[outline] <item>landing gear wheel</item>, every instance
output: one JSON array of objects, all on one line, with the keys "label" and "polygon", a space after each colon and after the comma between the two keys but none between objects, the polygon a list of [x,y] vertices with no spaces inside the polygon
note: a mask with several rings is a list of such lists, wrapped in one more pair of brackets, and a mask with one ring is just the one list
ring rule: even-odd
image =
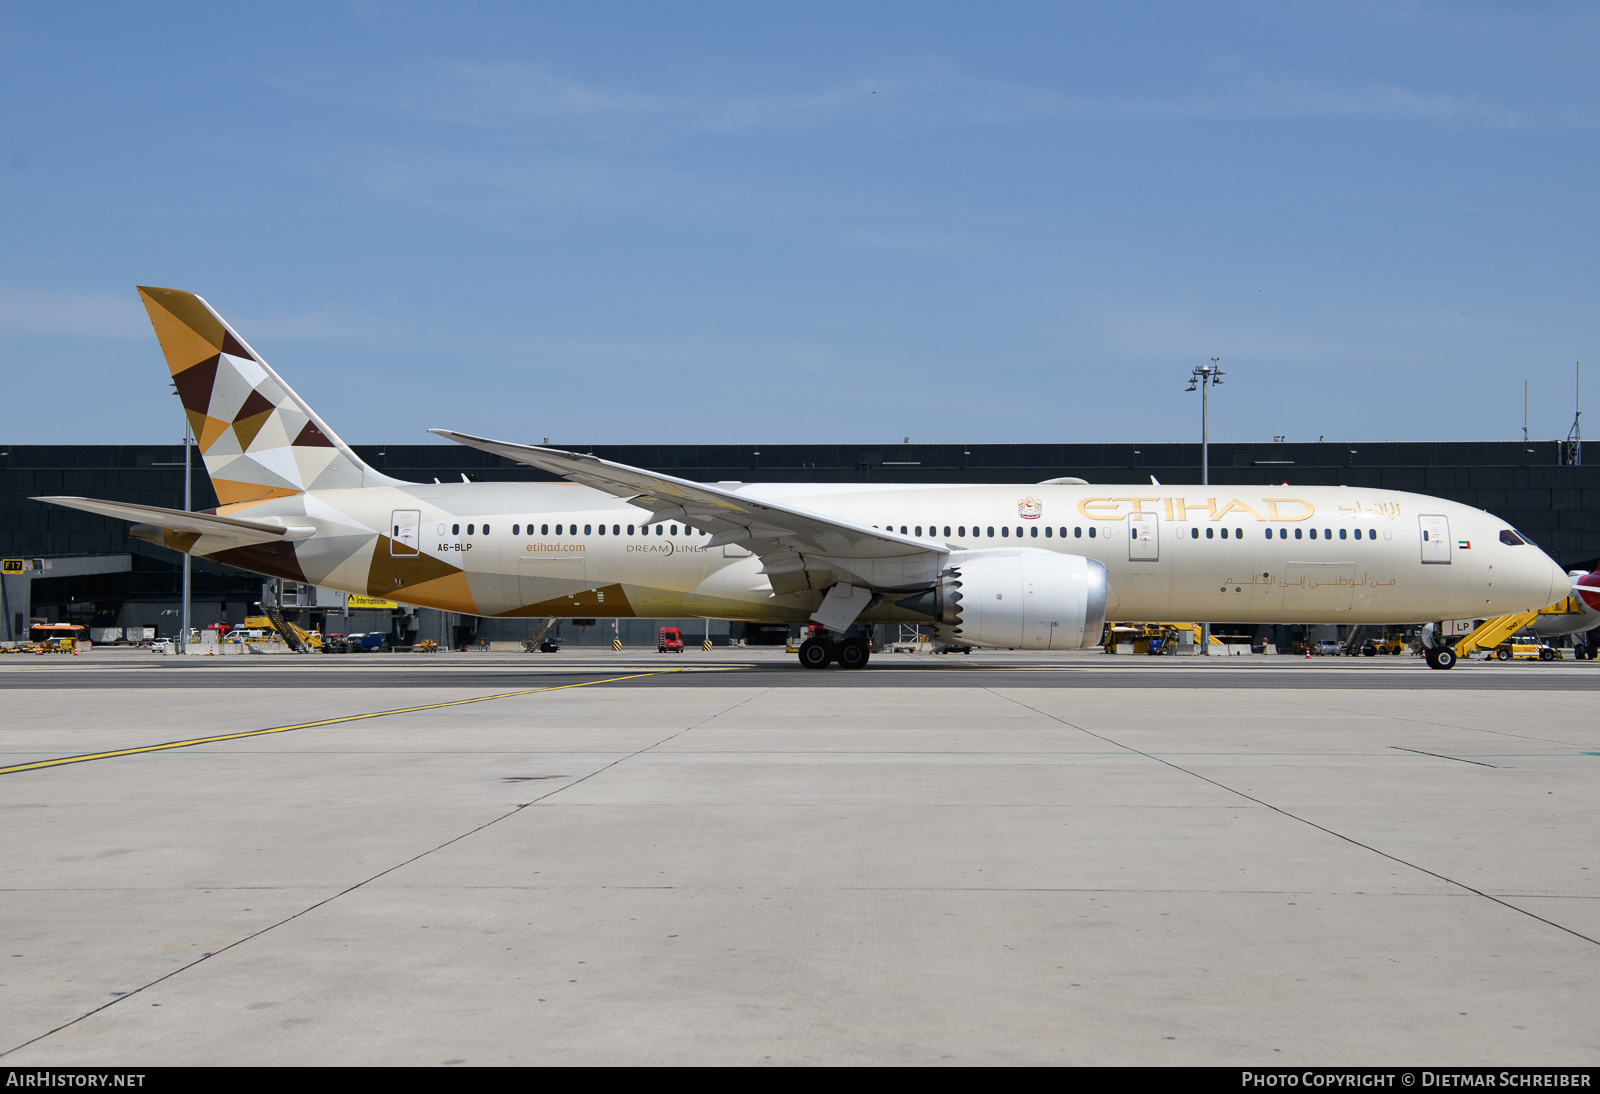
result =
[{"label": "landing gear wheel", "polygon": [[829,643],[816,638],[809,638],[801,646],[798,654],[801,665],[809,669],[824,669],[834,660],[834,653]]},{"label": "landing gear wheel", "polygon": [[1447,647],[1438,647],[1427,651],[1426,657],[1427,663],[1431,669],[1447,670],[1453,667],[1458,657],[1453,650]]},{"label": "landing gear wheel", "polygon": [[868,663],[870,652],[865,642],[859,639],[846,639],[837,645],[836,656],[839,666],[844,669],[861,669]]}]

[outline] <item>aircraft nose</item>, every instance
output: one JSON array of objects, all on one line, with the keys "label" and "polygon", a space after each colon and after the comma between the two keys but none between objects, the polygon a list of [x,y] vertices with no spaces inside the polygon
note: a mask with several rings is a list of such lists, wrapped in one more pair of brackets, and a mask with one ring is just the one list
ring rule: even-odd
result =
[{"label": "aircraft nose", "polygon": [[1533,610],[1557,603],[1571,594],[1572,578],[1546,554],[1529,543],[1501,553],[1496,560],[1493,572],[1493,609],[1507,613]]},{"label": "aircraft nose", "polygon": [[1518,567],[1517,582],[1519,595],[1526,589],[1526,598],[1530,607],[1542,607],[1559,602],[1571,594],[1572,580],[1563,568],[1542,551],[1537,551],[1526,563]]}]

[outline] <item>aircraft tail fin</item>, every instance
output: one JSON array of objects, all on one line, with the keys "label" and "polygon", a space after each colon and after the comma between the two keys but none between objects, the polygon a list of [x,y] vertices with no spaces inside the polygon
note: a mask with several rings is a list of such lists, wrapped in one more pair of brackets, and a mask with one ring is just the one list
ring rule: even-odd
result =
[{"label": "aircraft tail fin", "polygon": [[231,505],[245,505],[310,490],[391,484],[397,481],[366,466],[306,403],[272,370],[200,296],[180,290],[141,286],[137,289],[155,330],[223,512]]}]

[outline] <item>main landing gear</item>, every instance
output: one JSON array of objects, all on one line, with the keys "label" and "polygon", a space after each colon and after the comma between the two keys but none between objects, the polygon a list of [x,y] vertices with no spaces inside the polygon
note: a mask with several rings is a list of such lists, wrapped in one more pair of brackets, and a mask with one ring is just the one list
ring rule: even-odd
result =
[{"label": "main landing gear", "polygon": [[835,661],[843,669],[859,669],[865,667],[870,657],[869,647],[864,639],[852,637],[837,641],[827,637],[818,636],[809,638],[801,644],[798,654],[801,665],[808,669],[823,669]]}]

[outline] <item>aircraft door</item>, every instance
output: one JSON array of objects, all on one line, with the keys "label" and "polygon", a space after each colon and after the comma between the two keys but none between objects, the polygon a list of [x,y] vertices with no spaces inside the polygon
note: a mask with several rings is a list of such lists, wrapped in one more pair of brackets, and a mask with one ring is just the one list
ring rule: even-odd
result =
[{"label": "aircraft door", "polygon": [[1129,534],[1128,561],[1145,562],[1159,561],[1159,517],[1153,514],[1135,513],[1129,515],[1127,519]]},{"label": "aircraft door", "polygon": [[1449,537],[1448,518],[1442,515],[1422,515],[1418,517],[1421,536],[1421,561],[1425,564],[1451,564],[1451,543]]},{"label": "aircraft door", "polygon": [[391,526],[390,553],[392,557],[411,557],[419,554],[419,546],[420,511],[404,511],[398,510],[392,512]]}]

